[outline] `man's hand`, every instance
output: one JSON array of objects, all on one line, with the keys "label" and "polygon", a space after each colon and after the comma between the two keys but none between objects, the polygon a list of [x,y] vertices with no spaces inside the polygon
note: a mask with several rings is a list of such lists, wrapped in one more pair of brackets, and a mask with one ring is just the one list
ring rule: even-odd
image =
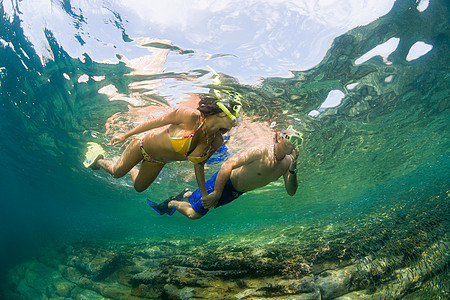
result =
[{"label": "man's hand", "polygon": [[116,145],[124,141],[127,137],[125,133],[121,134],[120,134],[113,137],[110,142],[110,145]]},{"label": "man's hand", "polygon": [[220,197],[214,190],[213,192],[208,195],[209,196],[203,197],[201,198],[202,204],[202,206],[206,209],[210,209],[214,208],[217,204],[220,198]]}]

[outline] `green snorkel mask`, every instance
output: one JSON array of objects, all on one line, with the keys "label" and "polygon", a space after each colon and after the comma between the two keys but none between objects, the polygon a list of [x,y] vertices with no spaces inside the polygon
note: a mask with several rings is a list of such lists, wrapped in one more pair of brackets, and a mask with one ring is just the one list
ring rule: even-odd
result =
[{"label": "green snorkel mask", "polygon": [[233,121],[237,124],[238,124],[241,118],[240,117],[240,113],[242,108],[242,104],[241,102],[237,100],[233,100],[229,101],[223,100],[225,101],[220,101],[216,102],[217,106]]},{"label": "green snorkel mask", "polygon": [[288,129],[283,130],[280,134],[281,137],[286,138],[289,142],[297,147],[301,146],[303,142],[302,134],[294,129],[291,125],[287,128]]},{"label": "green snorkel mask", "polygon": [[[213,88],[213,92],[216,97],[223,100],[216,101],[217,106],[236,124],[240,124],[239,123],[241,119],[240,115],[242,108],[242,99],[241,95],[237,92],[233,90],[223,88]],[[220,76],[215,70],[208,66],[208,67],[213,73],[213,84],[219,87],[221,87],[221,83]]]}]

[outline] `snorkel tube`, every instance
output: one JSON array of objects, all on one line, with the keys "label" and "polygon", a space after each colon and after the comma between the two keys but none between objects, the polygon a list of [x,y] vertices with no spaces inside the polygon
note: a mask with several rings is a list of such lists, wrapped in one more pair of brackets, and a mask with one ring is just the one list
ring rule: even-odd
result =
[{"label": "snorkel tube", "polygon": [[[241,119],[239,115],[241,111],[242,107],[241,97],[240,94],[234,91],[230,91],[223,89],[220,90],[216,88],[213,88],[213,92],[218,99],[222,99],[216,102],[217,106],[234,122],[238,124]],[[212,68],[209,65],[208,68],[212,71],[213,75],[213,83],[216,87],[221,85],[220,75]]]},{"label": "snorkel tube", "polygon": [[242,104],[238,101],[233,100],[233,102],[235,102],[238,104],[234,104],[232,108],[234,115],[230,112],[230,110],[225,106],[232,106],[230,105],[232,104],[227,101],[219,101],[216,103],[218,107],[222,109],[222,110],[230,119],[236,123],[239,123],[240,116],[239,118],[239,113],[242,107]]}]

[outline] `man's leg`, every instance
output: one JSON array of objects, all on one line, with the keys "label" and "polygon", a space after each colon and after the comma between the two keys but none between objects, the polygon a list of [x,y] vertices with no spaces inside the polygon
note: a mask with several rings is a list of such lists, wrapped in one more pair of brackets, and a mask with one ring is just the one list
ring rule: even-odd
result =
[{"label": "man's leg", "polygon": [[[168,203],[168,208],[174,208],[182,214],[190,219],[194,220],[199,219],[203,216],[209,211],[202,206],[201,199],[201,194],[198,188],[193,192],[188,192],[184,193],[182,199],[174,199]],[[205,183],[209,194],[214,188],[216,178],[218,171]],[[194,210],[193,205],[195,208]]]},{"label": "man's leg", "polygon": [[189,202],[173,200],[168,203],[168,207],[170,208],[174,208],[179,212],[190,219],[194,220],[199,219],[203,216],[194,210]]},{"label": "man's leg", "polygon": [[[195,220],[200,218],[203,216],[195,211],[191,205],[188,200],[189,196],[193,193],[186,187],[181,193],[174,197],[170,197],[166,200],[158,204],[148,199],[147,200],[151,207],[157,211],[161,215],[165,214],[172,215],[175,210],[179,211],[182,214],[190,219]],[[201,195],[198,191],[196,194]]]}]

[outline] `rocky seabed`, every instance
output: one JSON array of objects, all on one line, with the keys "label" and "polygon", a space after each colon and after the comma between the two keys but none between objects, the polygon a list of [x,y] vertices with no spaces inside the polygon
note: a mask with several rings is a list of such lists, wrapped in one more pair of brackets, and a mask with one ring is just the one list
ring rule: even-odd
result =
[{"label": "rocky seabed", "polygon": [[314,247],[297,245],[273,240],[255,244],[244,239],[233,244],[230,240],[152,241],[131,242],[126,244],[111,243],[99,244],[85,242],[65,246],[57,250],[51,249],[31,261],[22,263],[11,270],[4,299],[189,299],[193,298],[216,299],[399,299],[407,298],[416,299],[415,295],[432,292],[434,299],[448,299],[449,293],[448,279],[449,245],[447,238],[429,245],[415,259],[407,259],[402,255],[385,257],[378,253],[355,259],[345,240],[339,239],[333,242],[317,243]]}]

